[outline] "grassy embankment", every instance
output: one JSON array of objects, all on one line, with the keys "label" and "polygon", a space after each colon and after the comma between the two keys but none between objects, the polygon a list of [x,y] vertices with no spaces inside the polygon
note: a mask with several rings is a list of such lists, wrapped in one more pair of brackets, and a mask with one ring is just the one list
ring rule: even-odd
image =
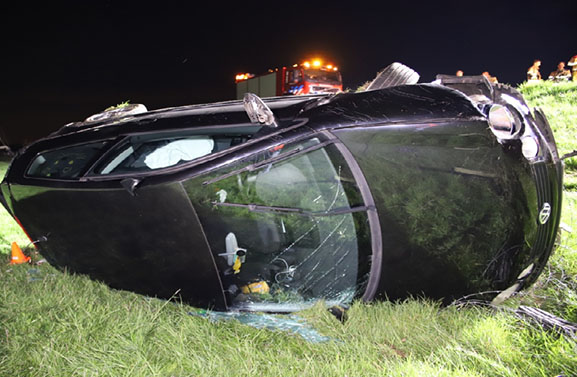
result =
[{"label": "grassy embankment", "polygon": [[[334,340],[322,343],[310,343],[297,336],[280,331],[260,330],[233,321],[212,323],[205,319],[187,314],[193,309],[185,305],[147,298],[127,292],[116,291],[82,276],[58,272],[47,264],[8,266],[8,255],[0,255],[0,376],[372,376],[577,376],[577,343],[573,340],[541,330],[528,322],[519,320],[511,311],[519,304],[541,307],[572,321],[577,321],[577,249],[575,233],[564,232],[561,246],[551,258],[547,269],[535,285],[497,310],[484,307],[441,308],[435,303],[413,300],[399,304],[381,303],[352,305],[347,323],[341,324],[320,305],[299,314],[324,335]],[[561,154],[576,150],[577,129],[571,126],[577,121],[577,85],[545,86],[522,88],[532,106],[537,105],[544,109],[554,129]],[[563,223],[577,231],[575,177],[575,163],[568,161]],[[0,208],[0,242],[6,250],[13,239],[24,245],[25,236]],[[0,177],[6,168],[6,163],[0,161]]]},{"label": "grassy embankment", "polygon": [[[5,254],[10,252],[10,246],[13,241],[18,242],[19,245],[27,245],[28,239],[26,236],[21,230],[17,223],[11,218],[0,204],[0,259],[4,253]],[[9,158],[0,153],[0,179],[3,177],[8,166],[8,162]]]}]

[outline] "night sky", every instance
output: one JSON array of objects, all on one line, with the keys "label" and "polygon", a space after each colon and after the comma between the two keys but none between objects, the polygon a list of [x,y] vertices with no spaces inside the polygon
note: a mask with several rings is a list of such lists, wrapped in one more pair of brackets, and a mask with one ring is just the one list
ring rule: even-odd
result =
[{"label": "night sky", "polygon": [[43,5],[21,2],[17,5],[2,5],[2,100],[0,138],[12,145],[25,144],[44,136],[69,122],[81,120],[112,105],[127,101],[145,104],[149,109],[235,99],[234,75],[241,72],[264,73],[268,69],[301,62],[312,56],[320,56],[335,63],[342,73],[345,88],[356,88],[374,77],[378,71],[395,61],[403,63],[420,73],[422,82],[431,82],[437,73],[453,74],[458,68],[473,76],[487,70],[501,81],[515,85],[525,80],[527,69],[536,58],[542,61],[541,73],[545,78],[561,62],[577,54],[577,1],[490,1],[394,1],[257,2],[187,1],[125,2],[101,1],[47,2]]}]

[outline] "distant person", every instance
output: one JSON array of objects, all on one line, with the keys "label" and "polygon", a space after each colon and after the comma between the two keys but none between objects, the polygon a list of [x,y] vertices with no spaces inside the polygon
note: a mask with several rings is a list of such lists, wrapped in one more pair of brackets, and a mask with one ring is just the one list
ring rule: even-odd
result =
[{"label": "distant person", "polygon": [[530,82],[542,81],[541,75],[539,70],[541,65],[541,61],[536,59],[531,67],[530,66],[527,72],[527,80]]},{"label": "distant person", "polygon": [[572,75],[572,80],[575,82],[577,82],[577,55],[575,55],[569,60],[568,65],[569,66],[571,67]]},{"label": "distant person", "polygon": [[491,76],[488,71],[486,71],[481,74],[486,77],[491,83],[498,83],[498,81],[497,77]]},{"label": "distant person", "polygon": [[456,72],[456,76],[461,77],[465,74],[464,73],[462,70],[457,70]]},{"label": "distant person", "polygon": [[550,81],[559,82],[563,82],[568,81],[571,77],[571,73],[569,70],[565,69],[565,63],[563,62],[559,62],[557,69],[550,74],[548,78]]}]

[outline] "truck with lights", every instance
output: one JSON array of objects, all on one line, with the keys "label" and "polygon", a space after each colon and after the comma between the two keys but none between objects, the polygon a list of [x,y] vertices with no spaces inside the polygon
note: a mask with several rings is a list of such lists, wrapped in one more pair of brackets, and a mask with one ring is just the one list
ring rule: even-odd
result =
[{"label": "truck with lights", "polygon": [[337,93],[343,91],[342,77],[337,67],[331,64],[325,64],[320,60],[313,60],[287,67],[278,68],[261,75],[256,75],[248,73],[238,74],[235,79],[236,85],[236,99],[242,99],[245,93],[253,93],[261,97],[270,97],[288,95],[298,95],[332,93]]}]

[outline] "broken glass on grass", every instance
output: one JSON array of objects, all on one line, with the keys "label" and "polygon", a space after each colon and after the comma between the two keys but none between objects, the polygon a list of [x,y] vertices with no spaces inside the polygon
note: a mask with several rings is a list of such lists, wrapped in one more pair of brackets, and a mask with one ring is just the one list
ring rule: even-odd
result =
[{"label": "broken glass on grass", "polygon": [[236,312],[219,312],[203,310],[189,312],[190,315],[206,318],[213,322],[236,320],[241,323],[260,329],[277,330],[291,333],[299,335],[305,340],[312,343],[330,342],[331,338],[323,335],[317,331],[301,317],[294,315],[275,315],[260,313]]}]

